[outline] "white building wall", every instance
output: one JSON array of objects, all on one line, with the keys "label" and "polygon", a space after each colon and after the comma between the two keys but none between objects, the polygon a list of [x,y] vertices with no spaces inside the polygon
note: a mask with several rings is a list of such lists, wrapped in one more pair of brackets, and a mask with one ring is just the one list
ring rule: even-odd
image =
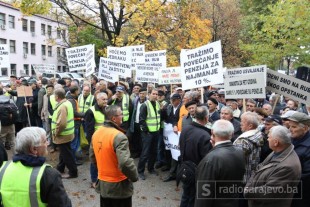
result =
[{"label": "white building wall", "polygon": [[[61,62],[60,59],[64,56],[63,49],[67,47],[66,41],[63,40],[63,37],[57,39],[57,28],[60,28],[66,32],[65,38],[68,40],[68,25],[59,23],[50,19],[37,15],[29,16],[25,16],[17,9],[13,7],[6,3],[0,1],[0,13],[5,14],[5,29],[2,29],[0,24],[0,39],[6,39],[7,45],[11,46],[10,45],[10,40],[15,40],[16,50],[15,48],[16,53],[10,53],[10,62],[12,68],[12,64],[16,64],[16,76],[21,76],[23,72],[24,66],[28,64],[29,70],[27,75],[33,75],[31,69],[31,64],[56,64],[56,69],[60,69],[60,73],[66,69],[66,63]],[[15,28],[9,28],[9,15],[15,16]],[[22,30],[22,19],[27,19],[27,32]],[[33,35],[30,30],[30,21],[35,21],[35,31]],[[28,42],[28,54],[24,55],[23,46],[23,42]],[[36,50],[35,55],[31,54],[31,43],[35,43]],[[46,54],[47,55],[43,56],[41,50],[41,45],[46,45]],[[45,24],[45,30],[46,34],[44,35],[41,34],[41,24]],[[52,26],[52,34],[50,39],[48,33],[48,25]],[[52,56],[48,56],[48,46],[52,46]],[[13,75],[11,72],[11,68],[9,68],[7,72],[7,76]],[[60,56],[57,55],[57,47],[60,47]]]}]

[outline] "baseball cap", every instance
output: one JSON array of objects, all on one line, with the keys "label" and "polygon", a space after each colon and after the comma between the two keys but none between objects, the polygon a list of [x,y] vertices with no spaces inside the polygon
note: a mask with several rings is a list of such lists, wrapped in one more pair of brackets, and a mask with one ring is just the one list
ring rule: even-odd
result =
[{"label": "baseball cap", "polygon": [[116,89],[116,91],[124,92],[125,90],[124,86],[117,86]]},{"label": "baseball cap", "polygon": [[287,119],[293,115],[293,114],[297,112],[293,110],[288,110],[290,111],[286,111],[281,117],[283,119]]},{"label": "baseball cap", "polygon": [[278,115],[271,115],[266,118],[265,119],[266,122],[273,122],[273,121],[279,124],[280,125],[282,125],[282,120],[280,116]]},{"label": "baseball cap", "polygon": [[172,95],[171,98],[172,99],[181,99],[181,96],[177,93],[176,93]]},{"label": "baseball cap", "polygon": [[304,113],[298,112],[296,112],[289,117],[287,119],[292,121],[304,124],[310,126],[310,116]]}]

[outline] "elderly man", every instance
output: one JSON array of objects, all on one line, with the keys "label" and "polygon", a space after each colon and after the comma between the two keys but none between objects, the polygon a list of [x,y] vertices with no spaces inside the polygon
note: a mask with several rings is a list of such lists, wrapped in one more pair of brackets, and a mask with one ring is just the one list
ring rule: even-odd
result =
[{"label": "elderly man", "polygon": [[246,183],[256,168],[260,160],[261,147],[263,144],[263,138],[262,134],[257,128],[259,124],[259,122],[257,114],[253,112],[245,112],[241,117],[241,129],[243,133],[237,138],[233,144],[238,147],[242,149],[244,153],[246,162],[246,170],[244,175],[243,182]]},{"label": "elderly man", "polygon": [[298,185],[301,174],[301,165],[298,156],[294,150],[294,147],[291,143],[290,134],[288,129],[282,126],[275,126],[270,129],[268,136],[269,147],[273,151],[256,169],[247,183],[244,192],[244,196],[247,200],[250,207],[262,206],[266,207],[281,206],[291,206],[294,191],[292,189],[296,190]]},{"label": "elderly man", "polygon": [[189,101],[189,102],[185,104],[185,107],[188,112],[188,115],[183,117],[182,122],[182,126],[184,127],[191,124],[194,120],[195,122],[195,113],[197,106],[197,102],[195,101]]},{"label": "elderly man", "polygon": [[[239,149],[232,144],[230,139],[231,139],[234,132],[234,128],[231,122],[226,120],[218,120],[213,124],[212,129],[212,134],[211,141],[214,146],[212,150],[202,159],[198,166],[197,173],[197,188],[198,190],[195,202],[195,207],[203,207],[207,206],[210,207],[225,206],[238,207],[238,192],[233,192],[224,196],[225,199],[213,199],[217,198],[215,192],[215,181],[218,181],[217,185],[224,187],[230,187],[240,183],[243,178],[245,170],[245,162],[243,152],[241,149]],[[211,187],[210,191],[211,193],[206,197],[201,197],[206,194],[205,189],[199,184],[207,184]],[[226,184],[225,181],[229,181]]]},{"label": "elderly man", "polygon": [[300,160],[302,168],[302,173],[301,177],[302,185],[302,195],[298,194],[294,196],[297,198],[303,198],[300,200],[294,199],[292,206],[308,206],[310,202],[310,196],[309,198],[310,192],[310,116],[300,112],[297,112],[287,118],[290,120],[290,127],[289,129],[291,133],[292,143],[294,145],[294,149],[298,156]]},{"label": "elderly man", "polygon": [[47,147],[48,143],[45,132],[43,129],[36,127],[28,127],[23,129],[17,134],[16,141],[16,152],[11,161],[4,162],[0,170],[1,193],[3,206],[57,206],[72,207],[71,202],[65,190],[62,182],[60,173],[49,165],[44,163],[48,152]]},{"label": "elderly man", "polygon": [[269,103],[265,103],[262,107],[266,112],[268,116],[272,114],[272,107]]},{"label": "elderly man", "polygon": [[238,136],[239,137],[242,133],[240,123],[233,115],[233,111],[232,108],[225,106],[221,109],[221,113],[220,116],[222,120],[226,120],[231,122],[232,123],[234,128],[234,132],[232,136],[231,141],[234,142]]},{"label": "elderly man", "polygon": [[103,207],[109,206],[114,207],[128,207],[132,206],[133,187],[132,182],[138,181],[138,176],[136,167],[132,158],[130,158],[130,153],[128,144],[128,140],[120,126],[122,122],[122,112],[119,106],[112,105],[107,107],[105,111],[105,120],[104,125],[95,132],[93,136],[90,148],[90,153],[89,155],[92,163],[98,166],[98,176],[99,182],[96,188],[100,193],[100,206]]},{"label": "elderly man", "polygon": [[[198,165],[199,163],[212,147],[210,141],[211,137],[206,127],[205,126],[208,122],[209,113],[206,106],[200,106],[196,108],[195,115],[196,121],[191,123],[190,125],[184,127],[181,133],[180,138],[180,153],[181,151],[180,160],[181,162],[186,161],[190,161]],[[183,192],[180,207],[194,206],[196,188],[195,190],[195,182],[193,183],[183,183]]]},{"label": "elderly man", "polygon": [[238,109],[238,104],[237,100],[233,99],[229,99],[227,100],[226,98],[226,106],[230,107],[231,109],[232,107],[233,113],[234,119],[235,117],[238,121],[240,120],[241,112],[239,108]]}]

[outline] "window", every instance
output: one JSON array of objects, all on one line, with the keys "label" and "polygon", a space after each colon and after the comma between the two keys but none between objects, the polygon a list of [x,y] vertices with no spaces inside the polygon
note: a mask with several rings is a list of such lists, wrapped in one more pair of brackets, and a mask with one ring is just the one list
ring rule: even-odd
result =
[{"label": "window", "polygon": [[53,37],[52,36],[52,28],[49,24],[48,26],[47,33],[49,38]]},{"label": "window", "polygon": [[36,54],[36,47],[35,43],[31,43],[31,54],[34,55]]},{"label": "window", "polygon": [[1,72],[2,76],[8,76],[8,69],[6,68],[1,68]]},{"label": "window", "polygon": [[11,75],[16,75],[16,64],[12,64],[10,65],[11,69]]},{"label": "window", "polygon": [[0,13],[0,25],[5,25],[5,14],[4,13]]},{"label": "window", "polygon": [[62,52],[62,56],[65,57],[66,57],[66,53],[65,48],[61,49],[64,50]]},{"label": "window", "polygon": [[61,39],[61,29],[59,28],[57,28],[57,38],[60,39]]},{"label": "window", "polygon": [[33,33],[35,33],[35,22],[34,21],[30,21],[30,31]]},{"label": "window", "polygon": [[23,50],[24,54],[28,54],[28,42],[23,42]]},{"label": "window", "polygon": [[51,57],[52,57],[52,46],[48,46],[48,56]]},{"label": "window", "polygon": [[41,24],[41,35],[45,35],[46,33],[46,29],[45,24]]},{"label": "window", "polygon": [[0,44],[7,44],[7,40],[2,38],[0,38]]},{"label": "window", "polygon": [[64,72],[68,71],[65,69],[68,67],[64,66],[63,67],[63,72]]},{"label": "window", "polygon": [[57,47],[57,57],[61,57],[61,48],[59,47]]},{"label": "window", "polygon": [[14,40],[10,40],[10,53],[16,53],[16,41]]},{"label": "window", "polygon": [[62,30],[62,34],[64,41],[66,38],[66,30]]},{"label": "window", "polygon": [[29,75],[29,64],[24,64],[23,67],[26,75]]},{"label": "window", "polygon": [[26,19],[22,19],[22,31],[26,31],[27,33],[28,29],[28,20]]},{"label": "window", "polygon": [[59,69],[56,71],[61,72],[61,66],[56,67]]},{"label": "window", "polygon": [[15,27],[15,17],[11,15],[10,14],[8,18],[9,24],[9,28],[10,28],[14,29]]},{"label": "window", "polygon": [[41,50],[42,56],[46,56],[46,46],[45,45],[41,45]]}]

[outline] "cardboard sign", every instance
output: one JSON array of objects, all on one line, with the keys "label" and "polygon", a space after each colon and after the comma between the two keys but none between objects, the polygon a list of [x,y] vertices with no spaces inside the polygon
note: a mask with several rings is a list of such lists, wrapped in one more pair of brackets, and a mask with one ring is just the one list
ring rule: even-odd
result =
[{"label": "cardboard sign", "polygon": [[267,66],[265,65],[257,65],[259,66],[255,66],[239,68],[230,69],[226,70],[225,76],[239,76],[251,74],[255,74],[259,76],[263,76],[264,77],[264,81],[266,84],[266,78]]},{"label": "cardboard sign", "polygon": [[86,54],[85,61],[86,61],[86,65],[85,76],[88,77],[92,75],[94,72],[95,74],[95,66],[96,68],[95,59],[95,49],[94,45],[90,45]]},{"label": "cardboard sign", "polygon": [[182,67],[168,67],[170,68],[160,69],[159,71],[159,75],[158,84],[178,84],[182,83],[181,78],[180,72],[181,68]]},{"label": "cardboard sign", "polygon": [[108,72],[123,76],[124,77],[131,77],[131,57],[132,59],[131,52],[131,48],[127,47],[117,48],[119,47],[108,47],[107,50],[108,68]]},{"label": "cardboard sign", "polygon": [[201,87],[222,83],[223,83],[223,65],[221,47],[221,42],[217,41],[192,50],[182,50],[181,55],[181,68],[182,66],[181,72],[182,86],[183,90]]},{"label": "cardboard sign", "polygon": [[17,96],[20,97],[24,97],[33,96],[33,91],[31,87],[32,86],[21,86],[16,88],[17,92]]},{"label": "cardboard sign", "polygon": [[163,131],[164,140],[167,140],[168,138],[168,143],[167,141],[165,142],[166,148],[166,149],[170,149],[172,157],[174,160],[178,160],[178,158],[180,155],[179,140],[180,134],[175,134],[173,131],[173,129],[172,124],[170,124],[164,123],[164,133]]},{"label": "cardboard sign", "polygon": [[269,69],[267,71],[267,84],[266,89],[285,96],[304,104],[310,105],[310,83],[307,82],[293,77],[291,76],[285,75]]},{"label": "cardboard sign", "polygon": [[98,74],[98,78],[101,79],[102,79],[109,82],[118,82],[119,80],[119,76],[116,74],[114,74],[108,71],[108,59],[103,57],[100,57],[99,69]]},{"label": "cardboard sign", "polygon": [[[5,44],[0,44],[0,69],[3,68],[10,68],[9,49],[9,45]],[[1,69],[0,72],[1,73]],[[0,74],[1,75],[3,74]]]},{"label": "cardboard sign", "polygon": [[54,64],[32,64],[32,66],[36,73],[41,73],[39,74],[46,73],[55,73],[56,71],[56,65]]},{"label": "cardboard sign", "polygon": [[246,75],[242,75],[233,77],[229,76],[226,77],[224,81],[225,91],[225,98],[229,99],[250,98],[265,98],[265,77],[262,75],[253,74],[250,74]]},{"label": "cardboard sign", "polygon": [[85,45],[83,46],[82,46],[71,48],[66,49],[66,53],[68,62],[69,70],[70,72],[75,71],[86,70],[87,66],[91,60],[89,58],[90,52],[93,48],[95,46],[91,45]]}]

